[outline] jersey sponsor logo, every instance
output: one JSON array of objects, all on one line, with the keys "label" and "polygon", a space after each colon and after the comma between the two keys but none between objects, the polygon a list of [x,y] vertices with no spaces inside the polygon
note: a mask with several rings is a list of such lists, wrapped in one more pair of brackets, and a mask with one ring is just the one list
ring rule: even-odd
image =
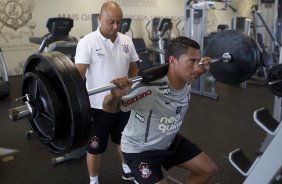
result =
[{"label": "jersey sponsor logo", "polygon": [[161,94],[166,95],[171,94],[171,89],[168,87],[164,88],[159,88]]},{"label": "jersey sponsor logo", "polygon": [[137,113],[135,114],[135,118],[136,118],[143,123],[144,123],[145,119],[143,116]]},{"label": "jersey sponsor logo", "polygon": [[178,131],[180,128],[182,124],[182,120],[183,121],[180,115],[176,115],[178,116],[173,117],[175,116],[169,117],[163,117],[160,119],[160,123],[161,123],[158,127],[164,134],[169,135],[174,134],[172,133],[178,132]]},{"label": "jersey sponsor logo", "polygon": [[122,101],[122,105],[125,107],[134,103],[142,99],[147,96],[151,95],[153,93],[151,92],[153,91],[149,90],[147,91],[146,91],[138,95],[133,98],[126,101]]}]

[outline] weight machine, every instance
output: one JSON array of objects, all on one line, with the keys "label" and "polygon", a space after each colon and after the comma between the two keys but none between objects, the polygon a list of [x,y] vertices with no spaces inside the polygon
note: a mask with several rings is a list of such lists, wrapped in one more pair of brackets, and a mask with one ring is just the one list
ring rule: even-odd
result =
[{"label": "weight machine", "polygon": [[64,41],[64,42],[68,41],[69,42],[77,42],[77,40],[75,37],[71,36],[69,36],[69,33],[73,26],[73,19],[60,17],[56,17],[54,18],[49,18],[47,22],[46,26],[49,32],[50,33],[48,33],[42,37],[30,37],[29,40],[32,43],[38,44],[40,45],[39,50],[39,52],[48,51],[48,46],[53,43]]},{"label": "weight machine", "polygon": [[[185,7],[186,19],[184,23],[184,35],[188,37],[192,38],[198,42],[201,46],[201,54],[204,55],[204,48],[207,41],[208,31],[208,11],[211,9],[216,9],[215,1],[196,1],[188,0]],[[215,93],[215,84],[216,80],[211,75],[207,76],[208,75],[203,75],[192,83],[192,93],[207,97],[218,100],[218,94]],[[233,18],[232,25],[231,29],[235,30],[236,26],[237,11],[234,7],[230,5],[230,1],[228,0],[221,1],[223,6],[220,10],[224,10],[231,9],[233,13]],[[210,91],[206,91],[206,82],[207,78],[210,82]]]},{"label": "weight machine", "polygon": [[258,152],[258,156],[256,158],[253,162],[244,154],[244,151],[238,148],[233,151],[229,153],[229,161],[240,173],[246,177],[244,184],[262,184],[271,183],[275,181],[281,179],[282,163],[282,149],[281,145],[282,135],[282,128],[281,105],[282,99],[281,95],[282,91],[282,77],[282,67],[280,67],[282,63],[282,47],[280,47],[280,51],[279,62],[280,66],[279,70],[274,67],[269,71],[268,76],[268,80],[275,80],[272,82],[268,82],[268,85],[271,91],[274,95],[274,103],[273,112],[272,116],[267,109],[263,108],[254,111],[253,116],[254,120],[267,134],[267,135],[260,148]]},{"label": "weight machine", "polygon": [[[259,43],[261,55],[262,63],[264,67],[265,63],[271,65],[271,68],[264,73],[268,73],[267,78],[269,90],[274,94],[274,100],[273,111],[272,116],[267,109],[263,108],[254,111],[253,116],[254,120],[266,133],[266,137],[261,144],[259,149],[257,152],[257,157],[252,161],[244,154],[243,150],[239,148],[229,153],[229,160],[234,167],[243,175],[247,177],[246,178],[243,184],[254,184],[252,183],[261,184],[272,183],[275,181],[281,180],[282,176],[282,149],[281,145],[282,135],[282,69],[282,49],[281,44],[275,37],[272,33],[268,27],[259,10],[257,6],[253,6],[252,14],[253,16],[253,29],[254,37],[258,43],[260,39],[257,30],[257,20],[259,19],[266,31],[269,35],[273,43],[274,47],[278,48],[279,52],[278,65],[276,65],[269,60],[270,56],[266,57],[268,53],[266,53],[263,45]],[[278,5],[278,1],[275,1],[275,10],[277,9]],[[268,3],[274,3],[273,1]],[[274,22],[276,23],[276,19]]]},{"label": "weight machine", "polygon": [[150,34],[148,27],[151,21],[149,21],[146,25],[146,29],[150,40],[152,41],[153,45],[149,45],[148,48],[151,52],[158,53],[159,57],[159,63],[162,64],[166,63],[165,52],[165,48],[166,44],[170,38],[171,34],[172,24],[171,19],[165,18],[153,18],[152,21],[152,34]]},{"label": "weight machine", "polygon": [[9,96],[10,92],[10,84],[8,75],[8,71],[4,58],[4,56],[3,56],[1,48],[0,49],[0,99],[4,99],[5,97]]},{"label": "weight machine", "polygon": [[[261,13],[258,6],[256,5],[255,4],[252,8],[253,26],[252,25],[253,30],[253,34],[254,38],[257,42],[260,50],[261,56],[261,67],[258,73],[260,75],[258,76],[263,76],[266,78],[269,70],[275,62],[275,60],[277,64],[277,60],[279,63],[279,58],[278,59],[277,55],[279,56],[279,52],[275,51],[280,49],[281,43],[279,43],[278,39],[275,38],[275,36],[269,28]],[[265,45],[262,41],[262,37],[258,30],[258,27],[264,27],[272,42],[273,43],[271,47],[271,52],[274,53],[273,55],[268,52],[267,51],[267,47],[271,46],[270,45],[270,44]],[[276,10],[278,5],[278,4],[274,3],[276,4],[274,10]],[[276,24],[277,19],[273,20]],[[258,25],[259,21],[262,25]],[[275,31],[276,30],[272,31],[275,32]]]}]

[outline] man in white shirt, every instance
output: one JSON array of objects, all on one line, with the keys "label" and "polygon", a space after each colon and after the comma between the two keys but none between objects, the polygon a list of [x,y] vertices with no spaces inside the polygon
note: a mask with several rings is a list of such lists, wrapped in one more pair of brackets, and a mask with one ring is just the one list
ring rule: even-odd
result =
[{"label": "man in white shirt", "polygon": [[[87,89],[91,89],[109,84],[114,78],[126,76],[130,77],[134,77],[138,75],[138,67],[136,63],[139,59],[133,44],[131,38],[118,32],[119,28],[120,28],[123,15],[120,7],[116,2],[108,1],[102,5],[99,18],[101,24],[97,30],[83,37],[78,43],[75,58],[75,64],[81,75],[86,81],[86,85]],[[108,113],[103,111],[102,104],[104,96],[110,92],[108,91],[89,96],[91,107],[92,123],[91,136],[87,145],[87,156],[86,160],[90,179],[90,184],[99,184],[98,173],[102,154],[106,149],[109,136],[111,137],[113,143],[117,144],[119,154],[122,162],[123,170],[122,178],[125,180],[130,180],[135,181],[133,177],[131,177],[131,171],[125,163],[120,150],[120,145],[121,133],[129,118],[129,113],[120,112],[116,113]]]}]

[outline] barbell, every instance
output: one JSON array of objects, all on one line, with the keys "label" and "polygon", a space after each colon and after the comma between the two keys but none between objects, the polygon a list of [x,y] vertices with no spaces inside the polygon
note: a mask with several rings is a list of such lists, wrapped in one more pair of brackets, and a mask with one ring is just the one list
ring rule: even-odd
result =
[{"label": "barbell", "polygon": [[[23,105],[9,110],[10,119],[16,121],[23,118],[27,118],[32,129],[42,142],[52,153],[59,154],[64,154],[85,145],[90,135],[90,107],[89,96],[118,87],[112,84],[93,89],[87,90],[84,82],[74,64],[68,57],[61,53],[53,51],[49,52],[33,54],[27,60],[24,66],[22,83]],[[218,33],[212,37],[207,46],[204,55],[214,58],[210,67],[210,72],[219,81],[229,84],[239,83],[248,79],[256,70],[258,62],[258,52],[254,40],[240,32],[232,31],[224,31]],[[132,79],[133,82],[142,81],[140,82],[149,83],[165,75],[168,69],[168,63],[140,71],[138,77]]]}]

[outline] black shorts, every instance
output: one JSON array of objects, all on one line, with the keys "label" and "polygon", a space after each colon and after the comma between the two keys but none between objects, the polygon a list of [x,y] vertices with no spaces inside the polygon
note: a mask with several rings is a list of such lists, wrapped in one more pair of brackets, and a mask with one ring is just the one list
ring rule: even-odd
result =
[{"label": "black shorts", "polygon": [[111,136],[111,138],[112,142],[116,144],[120,144],[121,137],[121,133],[127,123],[129,118],[130,112],[123,112],[121,111],[117,113],[109,113],[99,109],[95,109],[91,108],[91,133],[90,138],[87,144],[87,152],[93,154],[98,154],[102,153],[106,150],[109,136]]},{"label": "black shorts", "polygon": [[162,167],[167,170],[174,166],[178,165],[192,159],[196,156],[200,154],[202,151],[196,144],[192,143],[184,137],[182,135],[178,134],[175,138],[172,144],[168,150],[159,150],[147,151],[139,153],[123,153],[126,162],[129,166],[133,175],[137,181],[141,184],[149,184],[156,183],[160,181],[164,178],[162,171]]}]

